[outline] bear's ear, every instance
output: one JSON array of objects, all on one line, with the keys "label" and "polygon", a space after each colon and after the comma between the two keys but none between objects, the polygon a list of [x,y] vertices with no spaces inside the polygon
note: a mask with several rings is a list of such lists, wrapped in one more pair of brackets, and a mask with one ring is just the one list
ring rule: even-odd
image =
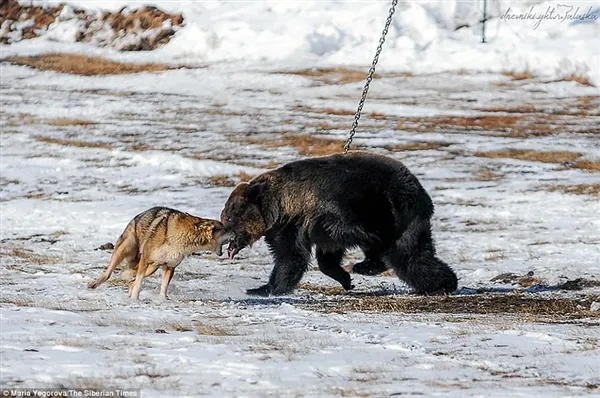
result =
[{"label": "bear's ear", "polygon": [[269,186],[269,182],[264,180],[263,181],[251,182],[248,186],[246,190],[246,196],[249,201],[256,201],[260,199]]}]

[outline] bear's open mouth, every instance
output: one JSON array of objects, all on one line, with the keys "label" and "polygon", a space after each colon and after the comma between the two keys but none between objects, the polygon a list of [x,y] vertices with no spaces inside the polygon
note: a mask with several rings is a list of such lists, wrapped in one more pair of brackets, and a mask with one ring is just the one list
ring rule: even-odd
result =
[{"label": "bear's open mouth", "polygon": [[235,256],[239,251],[239,249],[238,249],[233,241],[232,240],[229,244],[227,251],[228,257],[229,260],[233,260]]},{"label": "bear's open mouth", "polygon": [[232,232],[228,232],[226,233],[222,233],[217,240],[216,250],[215,251],[218,256],[220,256],[223,254],[223,250],[222,246],[223,246],[229,242],[230,246],[235,236]]}]

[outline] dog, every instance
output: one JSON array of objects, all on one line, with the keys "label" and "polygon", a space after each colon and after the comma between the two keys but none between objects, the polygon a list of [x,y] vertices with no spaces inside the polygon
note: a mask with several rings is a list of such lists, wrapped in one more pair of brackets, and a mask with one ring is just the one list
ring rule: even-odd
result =
[{"label": "dog", "polygon": [[117,241],[109,264],[105,270],[98,279],[88,284],[88,288],[95,289],[110,278],[113,271],[124,261],[130,266],[124,273],[125,279],[135,279],[129,290],[129,297],[134,300],[138,300],[141,287],[144,278],[151,275],[160,267],[163,273],[159,299],[166,300],[168,286],[174,274],[174,270],[183,260],[187,256],[199,250],[207,250],[214,251],[218,256],[222,255],[222,246],[233,238],[233,233],[225,231],[223,224],[219,221],[197,217],[190,214],[166,207],[154,207],[137,215],[129,223]]}]

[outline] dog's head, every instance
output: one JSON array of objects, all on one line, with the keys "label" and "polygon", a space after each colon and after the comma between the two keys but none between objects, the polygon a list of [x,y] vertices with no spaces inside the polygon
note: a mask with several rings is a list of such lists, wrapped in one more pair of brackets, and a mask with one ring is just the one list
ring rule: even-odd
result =
[{"label": "dog's head", "polygon": [[265,233],[267,228],[265,220],[261,211],[261,199],[266,189],[268,182],[259,182],[241,183],[237,185],[230,195],[221,214],[221,220],[224,225],[226,230],[232,232],[234,236],[229,245],[228,250],[228,256],[231,260],[241,250],[257,241]]},{"label": "dog's head", "polygon": [[197,217],[193,217],[192,219],[188,218],[191,224],[191,228],[195,231],[197,237],[205,248],[213,251],[219,256],[223,254],[222,246],[230,242],[234,236],[233,232],[227,231],[224,226],[220,221],[211,219],[205,219]]}]

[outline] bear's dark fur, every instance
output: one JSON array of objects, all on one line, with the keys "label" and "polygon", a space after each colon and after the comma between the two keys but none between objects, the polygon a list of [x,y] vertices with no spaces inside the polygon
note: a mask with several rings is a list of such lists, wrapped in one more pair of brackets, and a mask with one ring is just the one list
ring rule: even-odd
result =
[{"label": "bear's dark fur", "polygon": [[338,281],[346,290],[353,289],[350,276],[341,266],[344,253],[348,248],[359,247],[365,254],[365,260],[353,267],[354,272],[374,275],[390,268],[418,294],[449,293],[457,289],[457,277],[451,268],[437,257],[431,233],[430,221],[434,208],[430,197],[414,175],[399,161],[384,156],[359,152],[344,155],[335,155],[296,161],[257,176],[249,182],[239,184],[230,195],[221,214],[221,219],[227,229],[236,234],[229,247],[229,257],[233,258],[239,251],[264,236],[274,258],[274,266],[268,283],[258,288],[247,290],[248,294],[265,296],[286,294],[294,290],[307,269],[311,256],[312,247],[316,245],[316,257],[320,271]]}]

